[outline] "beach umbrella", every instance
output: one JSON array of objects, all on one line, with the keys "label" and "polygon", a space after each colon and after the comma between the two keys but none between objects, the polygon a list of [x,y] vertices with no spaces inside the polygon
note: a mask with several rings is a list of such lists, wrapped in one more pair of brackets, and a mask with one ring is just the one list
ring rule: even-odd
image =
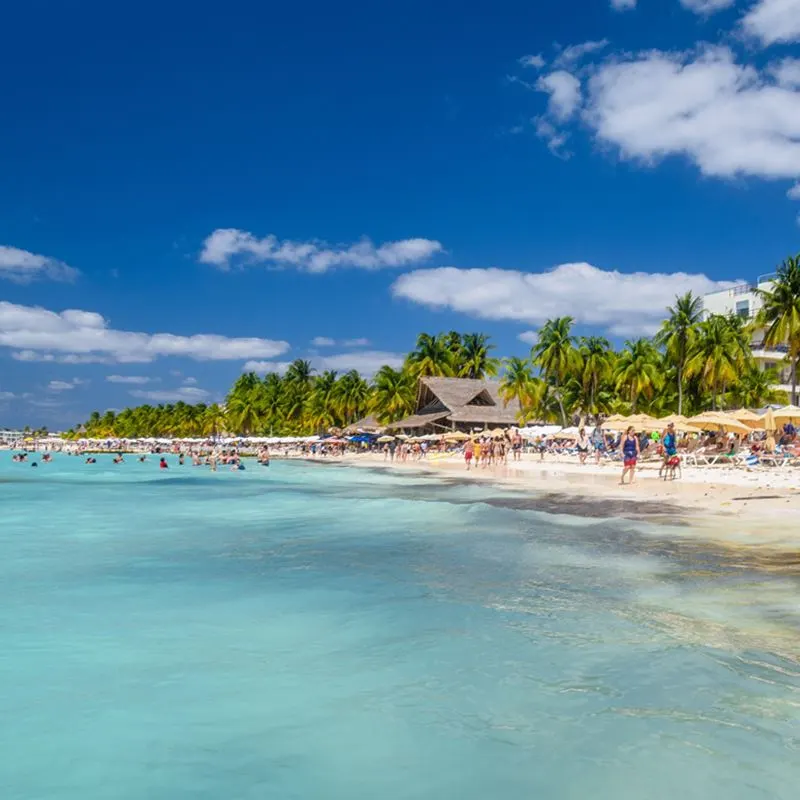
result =
[{"label": "beach umbrella", "polygon": [[458,431],[454,431],[456,432],[451,432],[444,435],[443,439],[448,442],[461,442],[469,440],[470,436],[468,434]]},{"label": "beach umbrella", "polygon": [[673,423],[675,432],[680,433],[698,434],[702,433],[702,429],[687,422],[682,422],[678,421]]},{"label": "beach umbrella", "polygon": [[753,429],[747,425],[730,416],[717,412],[705,412],[689,419],[689,423],[691,426],[705,430],[716,430],[727,433],[751,434]]},{"label": "beach umbrella", "polygon": [[488,431],[488,434],[493,438],[504,438],[506,434],[504,429],[497,428],[492,430]]},{"label": "beach umbrella", "polygon": [[394,436],[385,435],[380,437],[376,440],[376,442],[381,444],[388,443],[394,441]]},{"label": "beach umbrella", "polygon": [[758,428],[763,427],[764,417],[746,408],[743,408],[727,412],[726,415],[734,418],[752,428]]},{"label": "beach umbrella", "polygon": [[774,412],[773,408],[768,408],[766,412],[763,417],[763,423],[765,431],[776,431],[776,426]]},{"label": "beach umbrella", "polygon": [[553,435],[553,438],[562,439],[576,439],[579,435],[579,428],[575,427],[569,427],[561,430]]},{"label": "beach umbrella", "polygon": [[688,418],[686,416],[678,414],[673,414],[662,418],[657,421],[665,427],[670,423],[679,424],[684,424],[688,422]]},{"label": "beach umbrella", "polygon": [[623,415],[616,414],[609,417],[603,422],[601,427],[613,427],[616,425],[624,425],[628,418]]},{"label": "beach umbrella", "polygon": [[773,417],[776,422],[787,423],[785,422],[800,423],[800,407],[793,405],[788,405],[773,411]]}]

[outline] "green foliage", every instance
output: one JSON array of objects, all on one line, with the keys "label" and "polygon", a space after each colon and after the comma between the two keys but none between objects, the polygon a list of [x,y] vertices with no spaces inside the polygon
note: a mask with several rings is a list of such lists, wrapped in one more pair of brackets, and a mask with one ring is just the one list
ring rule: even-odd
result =
[{"label": "green foliage", "polygon": [[115,412],[93,412],[87,422],[73,431],[75,437],[213,436],[218,434],[305,435],[347,426],[370,413],[383,425],[399,420],[414,413],[421,376],[483,378],[500,375],[500,393],[505,402],[519,402],[521,421],[558,421],[564,424],[579,417],[643,411],[657,415],[675,412],[690,414],[717,407],[754,407],[786,401],[786,394],[771,387],[780,381],[776,370],[763,371],[753,358],[749,341],[755,330],[763,331],[764,345],[771,347],[786,344],[795,388],[800,349],[800,256],[783,262],[771,289],[761,291],[763,309],[751,327],[735,315],[702,317],[702,303],[690,293],[676,298],[654,339],[629,340],[618,353],[602,336],[574,338],[572,317],[549,319],[541,328],[529,358],[512,357],[501,361],[491,355],[494,348],[485,334],[449,332],[436,335],[422,333],[401,369],[383,365],[370,383],[354,370],[342,375],[330,370],[316,375],[308,361],[294,360],[284,375],[244,373],[234,382],[223,405],[146,405]]}]

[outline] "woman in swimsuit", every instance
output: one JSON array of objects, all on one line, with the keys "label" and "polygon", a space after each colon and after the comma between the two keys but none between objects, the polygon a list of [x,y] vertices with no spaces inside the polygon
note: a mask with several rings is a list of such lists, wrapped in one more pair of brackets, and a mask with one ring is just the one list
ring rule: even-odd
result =
[{"label": "woman in swimsuit", "polygon": [[677,442],[674,423],[670,422],[662,434],[661,439],[663,450],[663,462],[659,472],[659,477],[663,476],[666,478],[669,471],[671,460],[677,456]]},{"label": "woman in swimsuit", "polygon": [[577,448],[579,457],[579,461],[581,465],[585,464],[589,451],[590,445],[590,441],[586,434],[585,428],[581,428],[579,432],[579,437],[577,441]]},{"label": "woman in swimsuit", "polygon": [[625,482],[625,475],[630,472],[630,479],[629,483],[633,484],[637,460],[640,452],[639,441],[634,431],[633,426],[629,426],[622,440],[623,462],[623,470],[620,482],[623,486]]}]

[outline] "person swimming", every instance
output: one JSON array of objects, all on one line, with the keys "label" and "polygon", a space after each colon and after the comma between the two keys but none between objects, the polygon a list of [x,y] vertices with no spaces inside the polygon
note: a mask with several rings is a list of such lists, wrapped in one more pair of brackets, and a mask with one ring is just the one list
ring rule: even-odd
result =
[{"label": "person swimming", "polygon": [[159,468],[162,469],[167,469],[168,465],[166,460],[163,456],[160,460],[159,464]]}]

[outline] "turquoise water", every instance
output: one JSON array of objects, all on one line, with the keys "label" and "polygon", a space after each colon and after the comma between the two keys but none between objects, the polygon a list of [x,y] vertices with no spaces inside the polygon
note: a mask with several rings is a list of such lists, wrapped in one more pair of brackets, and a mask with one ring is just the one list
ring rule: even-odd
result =
[{"label": "turquoise water", "polygon": [[797,798],[800,775],[800,582],[797,573],[696,543],[683,528],[545,514],[526,508],[512,492],[419,476],[293,463],[215,474],[189,465],[160,473],[154,461],[113,466],[105,456],[93,467],[67,456],[35,469],[0,456],[0,791],[1,800],[140,800],[304,798],[407,800],[416,799],[642,798]]}]

